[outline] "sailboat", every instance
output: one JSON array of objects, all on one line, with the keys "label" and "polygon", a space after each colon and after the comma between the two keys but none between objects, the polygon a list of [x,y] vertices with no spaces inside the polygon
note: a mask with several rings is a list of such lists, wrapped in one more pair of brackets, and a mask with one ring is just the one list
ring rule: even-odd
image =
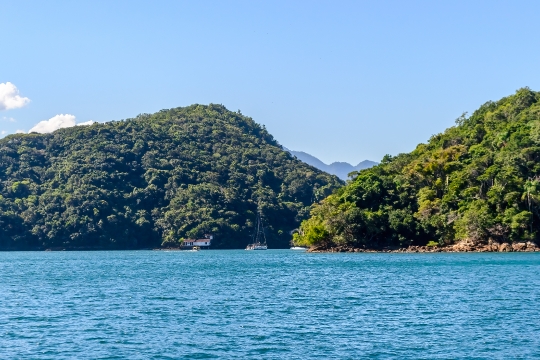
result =
[{"label": "sailboat", "polygon": [[254,234],[252,243],[247,246],[245,250],[267,250],[268,248],[267,246],[265,234],[260,211],[258,211],[257,216],[257,220],[256,229]]}]

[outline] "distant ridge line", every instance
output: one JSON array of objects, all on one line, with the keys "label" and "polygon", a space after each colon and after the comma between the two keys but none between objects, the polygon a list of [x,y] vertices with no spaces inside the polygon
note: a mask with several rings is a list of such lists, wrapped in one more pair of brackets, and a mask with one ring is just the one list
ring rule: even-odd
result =
[{"label": "distant ridge line", "polygon": [[314,156],[302,151],[295,151],[282,147],[292,155],[296,157],[300,160],[308,164],[328,173],[338,176],[340,179],[345,180],[349,179],[348,174],[354,171],[357,171],[369,168],[379,164],[378,163],[370,160],[364,160],[354,166],[346,162],[334,162],[330,164],[326,164],[319,159]]}]

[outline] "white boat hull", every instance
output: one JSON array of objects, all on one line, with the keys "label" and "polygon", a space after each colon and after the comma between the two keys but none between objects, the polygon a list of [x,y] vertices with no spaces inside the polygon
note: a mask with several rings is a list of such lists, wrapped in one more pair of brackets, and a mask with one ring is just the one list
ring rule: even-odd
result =
[{"label": "white boat hull", "polygon": [[245,249],[248,250],[266,250],[268,249],[267,246],[263,245],[257,245],[255,246],[251,245],[247,245],[249,246]]}]

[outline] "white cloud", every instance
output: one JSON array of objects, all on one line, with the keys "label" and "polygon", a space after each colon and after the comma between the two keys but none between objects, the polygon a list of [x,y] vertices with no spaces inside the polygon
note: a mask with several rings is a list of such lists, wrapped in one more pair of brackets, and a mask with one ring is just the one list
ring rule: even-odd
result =
[{"label": "white cloud", "polygon": [[16,120],[14,118],[10,117],[3,117],[2,119],[3,121],[16,122]]},{"label": "white cloud", "polygon": [[29,130],[29,133],[33,132],[42,133],[48,133],[52,132],[61,128],[66,128],[71,127],[76,125],[75,119],[76,119],[74,115],[68,114],[59,114],[47,120],[42,121],[37,124]]},{"label": "white cloud", "polygon": [[15,85],[10,82],[0,83],[0,110],[8,110],[13,109],[20,108],[26,105],[30,102],[30,99],[26,97],[22,97],[19,95],[19,91]]},{"label": "white cloud", "polygon": [[17,135],[18,134],[22,134],[27,133],[23,130],[16,130]]},{"label": "white cloud", "polygon": [[33,132],[42,133],[48,133],[52,132],[61,128],[66,128],[76,126],[88,126],[97,122],[92,120],[84,122],[76,123],[76,116],[69,114],[60,114],[55,116],[48,120],[41,121],[29,130],[29,133]]},{"label": "white cloud", "polygon": [[96,123],[95,121],[91,120],[88,121],[76,124],[76,126],[88,126],[93,124]]},{"label": "white cloud", "polygon": [[6,134],[7,132],[4,130],[3,129],[0,133],[2,135]]}]

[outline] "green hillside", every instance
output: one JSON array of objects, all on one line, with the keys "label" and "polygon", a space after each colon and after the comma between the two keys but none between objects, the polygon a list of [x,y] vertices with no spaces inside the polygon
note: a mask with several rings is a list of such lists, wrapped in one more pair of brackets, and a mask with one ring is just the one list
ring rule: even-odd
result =
[{"label": "green hillside", "polygon": [[507,242],[534,240],[539,236],[540,216],[540,94],[525,88],[496,102],[487,102],[469,117],[463,116],[456,121],[456,126],[432,137],[427,144],[421,144],[411,153],[385,157],[380,165],[360,172],[354,180],[312,209],[311,218],[303,222],[300,233],[294,236],[296,244],[328,246],[341,245],[371,248],[431,244],[450,244],[462,239],[479,243],[488,241]]},{"label": "green hillside", "polygon": [[324,198],[341,184],[339,180],[293,158],[285,152],[266,130],[249,118],[218,105],[193,105],[139,116],[133,119],[62,129],[50,134],[16,134],[0,140],[0,250],[57,248],[78,249],[133,249],[177,245],[182,238],[194,238],[209,233],[215,235],[214,248],[240,248],[246,245],[253,230],[257,207],[261,208],[267,228],[269,248],[286,247],[290,240],[290,233],[308,213],[311,204]]}]

